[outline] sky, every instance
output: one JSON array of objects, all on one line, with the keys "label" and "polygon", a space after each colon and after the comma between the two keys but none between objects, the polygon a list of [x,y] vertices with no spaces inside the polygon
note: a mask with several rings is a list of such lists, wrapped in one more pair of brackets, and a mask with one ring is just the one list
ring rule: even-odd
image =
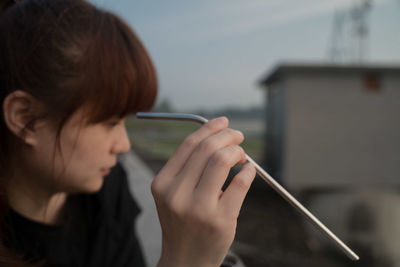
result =
[{"label": "sky", "polygon": [[[358,0],[167,0],[90,0],[95,4],[118,14],[133,28],[148,49],[157,69],[160,87],[158,101],[167,99],[177,111],[186,111],[202,109],[211,110],[233,107],[245,108],[264,105],[265,93],[258,83],[281,62],[291,63],[319,63],[328,61],[328,49],[332,34],[334,15],[336,11],[347,10]],[[369,33],[365,64],[375,64],[400,66],[400,0],[374,0],[368,16]]]}]

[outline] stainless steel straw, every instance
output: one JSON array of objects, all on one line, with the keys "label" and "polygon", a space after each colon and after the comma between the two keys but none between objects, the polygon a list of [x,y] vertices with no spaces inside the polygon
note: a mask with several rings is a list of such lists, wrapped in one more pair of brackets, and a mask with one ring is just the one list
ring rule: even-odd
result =
[{"label": "stainless steel straw", "polygon": [[[253,164],[257,172],[262,179],[266,182],[288,202],[294,207],[298,210],[314,225],[338,246],[350,259],[355,260],[359,260],[359,256],[354,252],[345,244],[321,222],[307,209],[295,198],[263,169],[251,158],[246,154],[247,161]],[[149,119],[172,120],[189,121],[196,122],[202,124],[206,123],[208,120],[203,117],[196,115],[191,114],[171,113],[142,112],[141,112],[136,113],[136,118]]]}]

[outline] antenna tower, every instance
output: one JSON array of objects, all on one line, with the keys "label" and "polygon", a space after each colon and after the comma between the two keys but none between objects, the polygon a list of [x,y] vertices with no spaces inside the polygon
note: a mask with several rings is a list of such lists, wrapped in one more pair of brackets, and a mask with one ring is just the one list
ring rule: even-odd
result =
[{"label": "antenna tower", "polygon": [[372,6],[372,0],[355,0],[353,6],[348,10],[337,10],[334,15],[332,34],[329,45],[328,52],[329,59],[331,62],[342,63],[364,63],[367,57],[369,28],[368,23],[368,18],[367,16]]}]

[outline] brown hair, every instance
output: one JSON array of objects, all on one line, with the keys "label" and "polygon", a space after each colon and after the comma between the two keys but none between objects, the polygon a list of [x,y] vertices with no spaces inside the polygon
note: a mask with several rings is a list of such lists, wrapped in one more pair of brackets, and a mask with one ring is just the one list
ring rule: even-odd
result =
[{"label": "brown hair", "polygon": [[[57,123],[59,136],[63,126],[77,110],[84,108],[87,122],[92,123],[100,122],[117,116],[121,118],[129,114],[150,109],[154,104],[157,92],[157,84],[156,73],[148,53],[138,38],[125,22],[112,13],[100,9],[82,0],[24,0],[18,1],[0,0],[0,103],[2,104],[6,96],[16,90],[23,90],[39,100],[48,110],[42,117],[49,117]],[[2,107],[0,122],[0,175],[9,174],[12,170],[15,159],[22,142],[6,126]],[[0,224],[7,207],[5,188],[6,181],[0,181]],[[0,262],[5,259],[3,255],[0,241]],[[32,118],[30,125],[40,118]]]}]

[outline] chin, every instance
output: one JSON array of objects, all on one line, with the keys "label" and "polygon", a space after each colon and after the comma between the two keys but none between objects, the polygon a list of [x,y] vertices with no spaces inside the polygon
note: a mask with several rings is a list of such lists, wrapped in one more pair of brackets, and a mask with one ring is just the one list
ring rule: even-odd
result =
[{"label": "chin", "polygon": [[95,193],[101,190],[102,187],[104,183],[104,178],[102,177],[100,178],[96,177],[96,178],[90,181],[87,182],[84,187],[78,188],[79,192],[82,193],[86,193],[88,194]]},{"label": "chin", "polygon": [[88,190],[88,193],[95,193],[101,190],[101,189],[103,185],[103,179],[102,181],[98,183],[94,183]]}]

